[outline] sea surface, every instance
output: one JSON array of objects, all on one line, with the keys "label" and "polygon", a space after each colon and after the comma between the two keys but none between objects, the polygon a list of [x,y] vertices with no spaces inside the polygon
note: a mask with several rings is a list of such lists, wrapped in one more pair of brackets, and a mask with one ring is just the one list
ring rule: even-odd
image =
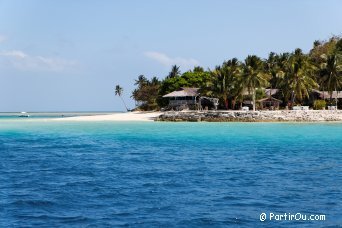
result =
[{"label": "sea surface", "polygon": [[[239,227],[299,227],[342,227],[342,123],[177,123],[155,122],[87,122],[55,121],[45,116],[30,118],[7,117],[0,118],[0,227],[218,227],[234,226]],[[325,221],[269,220],[270,213],[279,214],[325,215]],[[266,213],[266,221],[260,221],[260,213]]]},{"label": "sea surface", "polygon": [[101,115],[108,114],[121,113],[119,112],[0,112],[0,120],[16,119],[21,118],[40,119],[61,118],[79,116],[84,116]]}]

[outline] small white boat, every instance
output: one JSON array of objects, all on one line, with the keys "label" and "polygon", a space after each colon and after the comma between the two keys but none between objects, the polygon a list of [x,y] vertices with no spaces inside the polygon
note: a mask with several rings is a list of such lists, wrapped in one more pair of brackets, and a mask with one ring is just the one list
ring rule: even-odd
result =
[{"label": "small white boat", "polygon": [[19,116],[17,117],[29,117],[30,115],[25,112],[21,112]]}]

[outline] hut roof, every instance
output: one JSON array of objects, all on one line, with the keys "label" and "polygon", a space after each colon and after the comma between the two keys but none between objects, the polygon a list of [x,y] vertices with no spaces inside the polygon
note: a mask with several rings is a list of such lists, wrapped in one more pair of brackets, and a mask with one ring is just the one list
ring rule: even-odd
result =
[{"label": "hut roof", "polygon": [[167,98],[168,97],[190,97],[197,96],[199,95],[198,90],[200,88],[191,88],[187,87],[183,87],[179,89],[180,90],[174,91],[172,92],[163,96],[163,97]]},{"label": "hut roof", "polygon": [[279,92],[279,89],[265,89],[265,94],[269,96],[270,94],[271,96]]},{"label": "hut roof", "polygon": [[[269,96],[270,94],[271,91],[271,96],[272,96],[279,92],[279,89],[268,89],[262,88],[265,94]],[[242,93],[244,95],[252,95],[252,91],[248,91],[248,89],[244,89]]]},{"label": "hut roof", "polygon": [[[312,91],[318,93],[320,98],[323,99],[329,99],[330,97],[330,93],[328,91],[324,91],[314,90]],[[332,94],[332,98],[334,99],[339,98],[337,99],[342,98],[342,91],[333,91]]]},{"label": "hut roof", "polygon": [[278,99],[271,97],[266,97],[268,98],[264,98],[257,101],[260,102],[262,102],[267,101],[265,102],[270,101],[276,101],[282,103],[282,101]]}]

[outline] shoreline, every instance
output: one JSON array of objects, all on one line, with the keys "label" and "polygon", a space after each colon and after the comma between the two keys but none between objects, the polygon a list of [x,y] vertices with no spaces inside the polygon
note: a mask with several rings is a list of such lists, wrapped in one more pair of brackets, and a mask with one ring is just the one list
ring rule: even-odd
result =
[{"label": "shoreline", "polygon": [[58,118],[52,120],[56,121],[124,121],[154,121],[158,116],[162,114],[162,112],[145,112],[136,111],[132,112],[119,113],[107,114],[100,115],[80,116],[68,117],[62,118]]},{"label": "shoreline", "polygon": [[196,111],[180,112],[171,112],[165,113],[159,116],[155,121],[161,121],[180,122],[184,121],[189,122],[342,122],[342,110],[288,110],[266,111],[241,111],[235,110],[233,111],[212,111],[200,112]]},{"label": "shoreline", "polygon": [[177,122],[298,122],[342,122],[342,110],[297,110],[258,111],[223,110],[217,111],[181,111],[157,112],[151,111],[147,112],[139,111],[122,113],[106,114],[102,115],[80,116],[60,118],[52,119],[55,121],[123,121],[121,122],[130,121],[144,121]]}]

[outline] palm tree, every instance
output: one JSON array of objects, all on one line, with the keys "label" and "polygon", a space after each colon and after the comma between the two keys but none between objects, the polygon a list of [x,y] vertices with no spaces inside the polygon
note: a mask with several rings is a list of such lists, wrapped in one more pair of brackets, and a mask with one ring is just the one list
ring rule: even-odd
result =
[{"label": "palm tree", "polygon": [[223,63],[224,83],[228,98],[231,99],[231,105],[234,110],[236,100],[242,93],[243,89],[242,89],[240,77],[241,69],[241,65],[237,58],[233,58]]},{"label": "palm tree", "polygon": [[269,94],[266,94],[270,99],[272,95],[272,89],[276,89],[279,90],[282,83],[283,83],[285,73],[285,67],[284,67],[287,62],[289,55],[288,53],[275,54],[274,52],[271,52],[268,57],[269,58],[265,60],[265,72],[267,72],[268,73],[270,77],[269,84],[270,87]]},{"label": "palm tree", "polygon": [[226,109],[229,109],[229,100],[231,100],[232,105],[232,108],[234,108],[236,99],[239,95],[241,91],[239,88],[240,82],[239,78],[240,72],[240,63],[237,58],[233,58],[223,63],[222,66],[217,66],[216,65],[215,70],[211,71],[211,74],[213,78],[214,84],[214,89],[216,94],[223,99],[224,103]]},{"label": "palm tree", "polygon": [[176,65],[173,65],[170,72],[169,73],[168,78],[172,78],[177,77],[181,74],[179,67],[180,69],[180,67]]},{"label": "palm tree", "polygon": [[222,69],[221,66],[217,66],[216,65],[215,70],[211,71],[211,75],[213,78],[214,83],[213,84],[214,88],[214,93],[216,94],[223,99],[226,109],[228,109],[228,102],[227,93],[225,89],[224,81],[224,74]]},{"label": "palm tree", "polygon": [[285,69],[285,74],[282,86],[284,89],[285,97],[288,101],[291,96],[291,105],[293,105],[295,99],[300,103],[302,103],[304,98],[309,97],[309,92],[313,89],[319,87],[315,79],[316,67],[310,62],[308,57],[302,53],[301,49],[296,49],[294,53],[290,57],[286,64]]},{"label": "palm tree", "polygon": [[161,83],[158,78],[154,76],[155,77],[152,77],[151,81],[150,79],[150,84],[153,85],[159,85]]},{"label": "palm tree", "polygon": [[282,66],[283,56],[275,54],[274,52],[271,52],[269,55],[268,59],[265,60],[265,70],[270,76],[270,89],[277,88],[281,79],[282,79],[283,73],[281,66]]},{"label": "palm tree", "polygon": [[[342,69],[341,56],[337,53],[333,53],[335,54],[327,55],[323,55],[321,56],[324,61],[320,66],[321,70],[321,84],[327,89],[330,96],[330,103],[332,103],[332,97],[333,91],[336,91],[342,87]],[[337,96],[336,98],[336,106],[337,104]]]},{"label": "palm tree", "polygon": [[193,72],[200,73],[204,72],[204,68],[199,66],[195,66],[193,70]]},{"label": "palm tree", "polygon": [[255,105],[256,103],[256,88],[259,88],[267,85],[268,84],[269,74],[263,71],[263,64],[262,60],[258,57],[254,55],[250,56],[249,54],[245,60],[244,64],[242,66],[242,84],[243,82],[245,88],[247,89],[249,94],[252,92],[253,100],[253,111],[257,110]]},{"label": "palm tree", "polygon": [[127,111],[129,111],[129,109],[127,107],[125,102],[124,101],[122,97],[123,89],[120,85],[116,85],[115,88],[115,95],[120,97]]},{"label": "palm tree", "polygon": [[135,84],[133,85],[137,85],[141,86],[145,84],[147,84],[148,80],[144,75],[139,75],[138,78],[138,80],[135,80]]},{"label": "palm tree", "polygon": [[321,41],[317,40],[315,40],[313,44],[313,46],[314,48],[319,46],[323,43]]}]

